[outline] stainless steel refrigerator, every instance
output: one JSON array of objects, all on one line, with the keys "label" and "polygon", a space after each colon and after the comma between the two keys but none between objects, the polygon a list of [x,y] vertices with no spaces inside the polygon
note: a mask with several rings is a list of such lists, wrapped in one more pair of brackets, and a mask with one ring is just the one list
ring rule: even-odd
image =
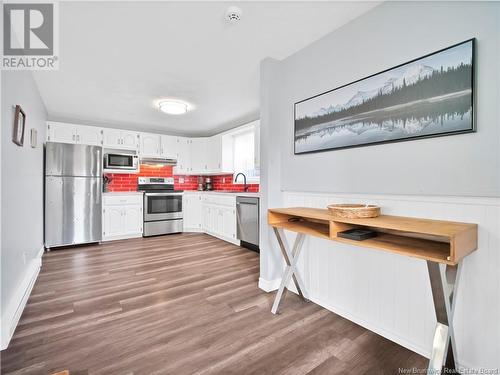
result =
[{"label": "stainless steel refrigerator", "polygon": [[45,156],[45,248],[61,246],[98,242],[102,241],[102,148],[98,146],[77,145],[51,142],[47,142]]}]

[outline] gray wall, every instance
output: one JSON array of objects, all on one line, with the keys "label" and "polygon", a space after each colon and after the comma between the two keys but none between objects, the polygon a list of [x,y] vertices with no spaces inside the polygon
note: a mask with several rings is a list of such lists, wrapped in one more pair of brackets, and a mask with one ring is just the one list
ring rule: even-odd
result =
[{"label": "gray wall", "polygon": [[[281,127],[282,173],[281,182],[283,190],[302,191],[438,195],[497,196],[500,192],[499,121],[499,105],[500,3],[464,2],[459,3],[441,2],[389,2],[383,4],[281,62],[279,71],[283,76],[280,90],[271,100],[269,108],[275,120],[272,126]],[[477,133],[451,136],[293,156],[293,103],[468,39],[476,36],[476,95]]]},{"label": "gray wall", "polygon": [[[11,313],[23,291],[19,290],[22,286],[24,281],[34,269],[33,265],[43,245],[43,145],[45,138],[45,131],[46,111],[30,71],[2,71],[2,104],[1,157],[1,302],[2,324],[8,323],[5,319],[11,317],[4,315],[8,308]],[[26,125],[24,143],[24,147],[19,147],[12,142],[12,127],[14,116],[14,107],[18,103],[26,113]],[[38,129],[38,146],[32,149],[30,145],[30,128]]]}]

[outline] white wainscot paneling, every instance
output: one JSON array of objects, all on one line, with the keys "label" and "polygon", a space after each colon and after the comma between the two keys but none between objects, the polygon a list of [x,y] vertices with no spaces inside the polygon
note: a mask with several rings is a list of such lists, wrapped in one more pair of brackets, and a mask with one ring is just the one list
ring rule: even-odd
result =
[{"label": "white wainscot paneling", "polygon": [[[425,356],[429,356],[436,321],[432,303],[432,298],[425,261],[307,236],[299,264],[299,269],[303,276],[309,296],[312,301]],[[461,278],[459,282],[454,322],[459,364],[469,368],[500,368],[500,259],[499,255],[500,211],[500,199],[481,198],[345,195],[335,195],[295,192],[284,192],[285,206],[305,206],[323,208],[332,203],[362,202],[379,204],[385,214],[478,223],[479,227],[479,249],[462,261]],[[287,243],[293,243],[293,234],[287,233]]]}]

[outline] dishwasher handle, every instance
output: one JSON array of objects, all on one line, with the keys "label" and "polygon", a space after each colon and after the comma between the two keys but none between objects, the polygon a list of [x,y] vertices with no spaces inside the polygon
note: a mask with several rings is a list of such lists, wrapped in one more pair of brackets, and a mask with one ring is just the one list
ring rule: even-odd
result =
[{"label": "dishwasher handle", "polygon": [[254,205],[258,206],[259,204],[259,198],[255,197],[251,197],[237,196],[236,199],[236,204],[238,205],[243,204],[250,205]]}]

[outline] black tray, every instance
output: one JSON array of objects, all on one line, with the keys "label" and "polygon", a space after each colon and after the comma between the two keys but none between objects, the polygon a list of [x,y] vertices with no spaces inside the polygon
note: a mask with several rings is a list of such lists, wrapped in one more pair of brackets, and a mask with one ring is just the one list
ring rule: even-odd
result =
[{"label": "black tray", "polygon": [[338,237],[340,237],[358,241],[362,241],[367,239],[372,238],[377,236],[377,232],[368,229],[364,229],[354,228],[356,229],[352,229],[340,232],[337,233]]}]

